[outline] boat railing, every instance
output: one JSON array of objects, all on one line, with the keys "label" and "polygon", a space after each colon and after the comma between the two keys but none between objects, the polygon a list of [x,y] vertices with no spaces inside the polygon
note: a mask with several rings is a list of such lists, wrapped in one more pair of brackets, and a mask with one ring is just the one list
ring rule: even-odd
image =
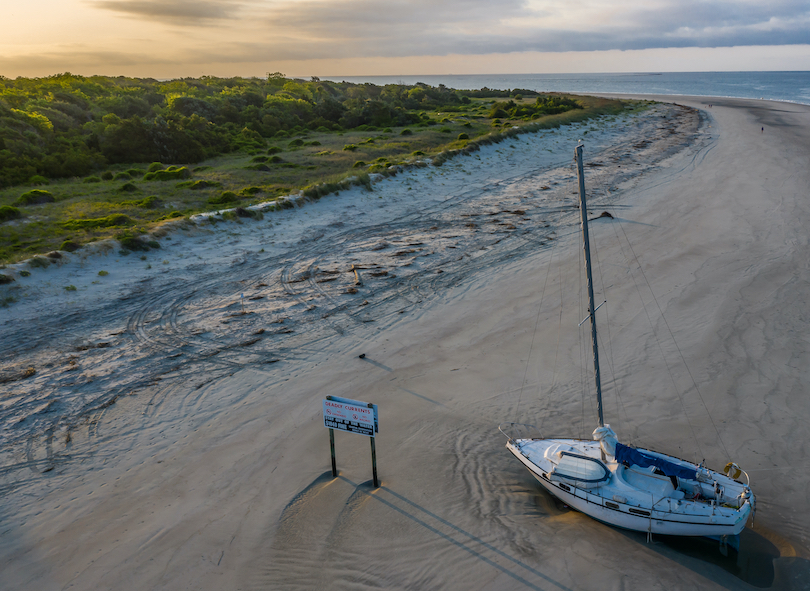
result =
[{"label": "boat railing", "polygon": [[[750,478],[749,474],[734,462],[729,462],[721,472],[723,475],[740,484],[743,484],[745,487],[750,488]],[[738,479],[742,476],[745,476],[745,483]]]},{"label": "boat railing", "polygon": [[[538,427],[532,424],[509,422],[505,423],[501,423],[498,427],[498,430],[511,442],[518,438],[542,438]],[[535,431],[537,435],[534,437],[529,437],[527,436],[521,437],[519,436],[529,432],[529,428]],[[520,431],[519,435],[515,435],[515,431]]]}]

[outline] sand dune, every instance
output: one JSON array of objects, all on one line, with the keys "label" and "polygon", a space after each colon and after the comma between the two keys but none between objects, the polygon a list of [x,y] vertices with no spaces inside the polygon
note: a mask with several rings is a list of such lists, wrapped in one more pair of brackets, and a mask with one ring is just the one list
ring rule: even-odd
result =
[{"label": "sand dune", "polygon": [[[803,304],[810,295],[807,240],[810,130],[807,107],[757,101],[677,99],[700,111],[662,105],[644,115],[517,139],[436,168],[418,169],[377,184],[371,194],[358,189],[252,225],[180,230],[164,248],[166,274],[132,260],[79,256],[35,278],[17,305],[2,310],[3,352],[13,366],[36,365],[37,376],[4,384],[1,412],[4,466],[0,469],[0,589],[359,589],[363,588],[538,589],[692,589],[807,588],[810,583],[807,461],[808,419],[808,320]],[[506,451],[496,425],[507,420],[534,424],[546,435],[588,436],[595,424],[586,347],[579,340],[581,266],[572,149],[583,136],[593,212],[610,211],[614,217],[593,222],[603,327],[606,417],[623,440],[721,467],[731,458],[749,471],[759,503],[755,526],[744,531],[741,556],[723,559],[712,542],[653,539],[602,525],[555,502]],[[377,451],[382,487],[372,488],[369,443],[365,437],[337,433],[338,479],[331,478],[327,430],[322,426],[320,400],[329,394],[376,402],[381,409]],[[117,283],[94,284],[103,263]],[[68,280],[80,289],[68,297],[61,286]]]}]

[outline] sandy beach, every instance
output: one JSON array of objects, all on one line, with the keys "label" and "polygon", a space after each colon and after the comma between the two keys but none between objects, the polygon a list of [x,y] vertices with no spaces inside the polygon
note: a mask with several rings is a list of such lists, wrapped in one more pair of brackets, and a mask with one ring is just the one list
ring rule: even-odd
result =
[{"label": "sandy beach", "polygon": [[[525,135],[434,167],[414,167],[385,180],[241,224],[179,224],[144,261],[105,245],[65,256],[49,270],[35,270],[4,288],[18,300],[0,311],[0,589],[696,589],[810,589],[807,447],[809,436],[810,319],[803,305],[810,297],[809,201],[810,106],[737,99],[646,97],[667,103],[618,118]],[[653,538],[605,526],[554,501],[507,451],[497,425],[512,421],[536,425],[543,435],[588,437],[596,424],[587,342],[579,340],[584,309],[573,147],[585,140],[586,182],[593,217],[611,212],[591,225],[602,314],[606,419],[624,441],[721,468],[732,460],[749,472],[758,502],[756,521],[743,532],[741,554],[723,558],[712,541]],[[380,430],[376,443],[381,488],[372,487],[368,439],[336,433],[338,477],[333,479],[320,401],[330,394],[379,404]]]}]

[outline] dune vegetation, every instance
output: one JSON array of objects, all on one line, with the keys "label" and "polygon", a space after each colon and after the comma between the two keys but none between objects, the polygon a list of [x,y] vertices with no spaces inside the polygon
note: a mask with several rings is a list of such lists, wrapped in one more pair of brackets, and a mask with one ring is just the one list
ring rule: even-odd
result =
[{"label": "dune vegetation", "polygon": [[0,77],[0,261],[8,263],[67,246],[74,248],[99,238],[136,236],[165,221],[201,211],[241,207],[296,193],[314,199],[355,182],[371,187],[368,174],[395,174],[399,167],[430,159],[437,166],[458,152],[468,153],[512,134],[569,123],[633,108],[626,101],[486,89],[463,91],[421,84],[376,86],[371,84],[289,79],[276,72],[265,79],[205,78],[164,81],[118,77],[84,77],[67,74],[35,79]]}]

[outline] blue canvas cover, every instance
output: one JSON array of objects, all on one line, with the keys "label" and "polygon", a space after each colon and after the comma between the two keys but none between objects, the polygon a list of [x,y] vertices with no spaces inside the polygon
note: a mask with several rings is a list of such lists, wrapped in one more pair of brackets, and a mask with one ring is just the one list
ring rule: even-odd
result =
[{"label": "blue canvas cover", "polygon": [[617,442],[615,457],[617,461],[629,466],[633,465],[637,465],[643,468],[654,466],[658,468],[667,476],[675,476],[679,478],[692,480],[696,480],[696,470],[693,468],[688,468],[643,452],[644,451],[629,447]]}]

